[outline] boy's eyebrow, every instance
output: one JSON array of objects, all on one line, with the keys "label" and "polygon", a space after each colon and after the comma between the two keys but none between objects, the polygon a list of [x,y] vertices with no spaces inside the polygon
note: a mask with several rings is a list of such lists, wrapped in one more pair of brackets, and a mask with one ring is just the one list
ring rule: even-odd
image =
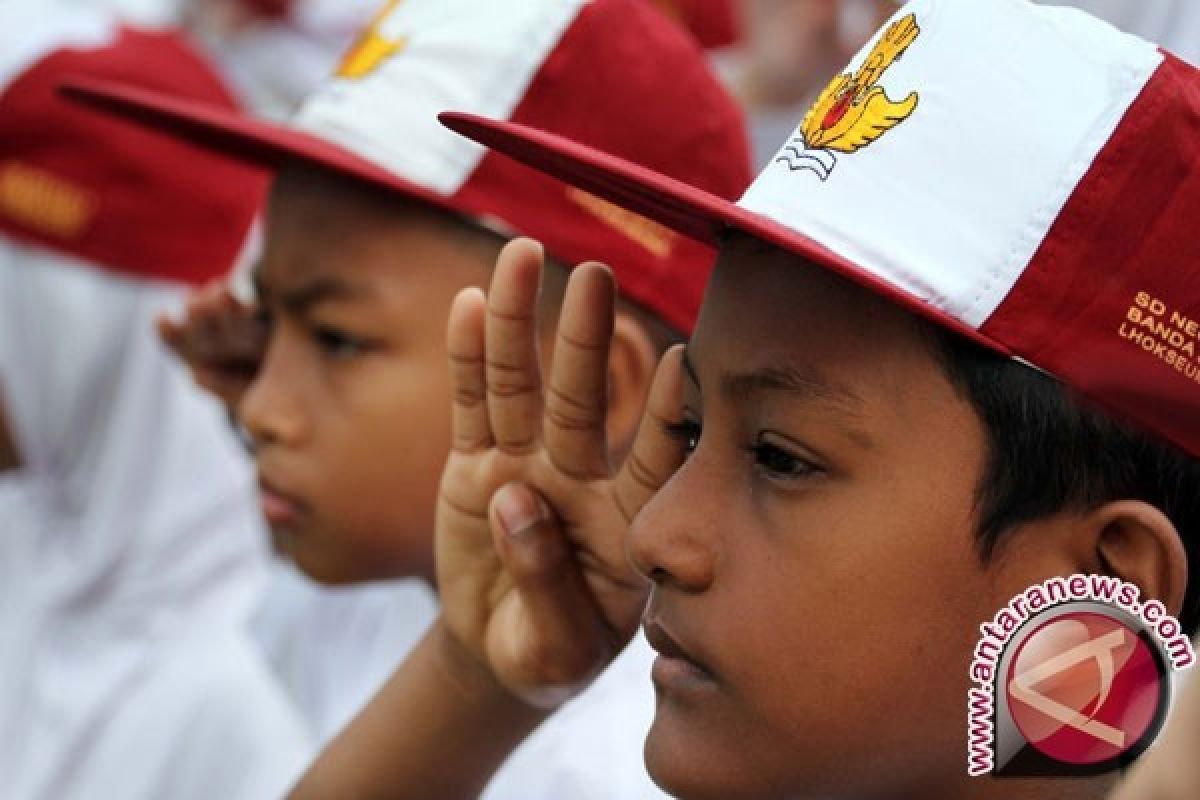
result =
[{"label": "boy's eyebrow", "polygon": [[260,301],[272,296],[278,304],[292,313],[301,314],[309,310],[315,305],[326,301],[355,299],[364,296],[365,291],[360,287],[335,277],[322,276],[294,286],[289,286],[277,291],[272,292],[257,270],[254,275],[254,282],[256,293]]},{"label": "boy's eyebrow", "polygon": [[[865,402],[855,393],[846,387],[829,381],[815,371],[797,369],[789,367],[767,367],[742,373],[727,373],[721,376],[721,386],[724,394],[735,397],[743,397],[757,392],[776,391],[799,395],[806,399],[817,400],[857,415]],[[686,374],[697,387],[700,383],[697,372],[686,348],[683,355],[683,366]]]}]

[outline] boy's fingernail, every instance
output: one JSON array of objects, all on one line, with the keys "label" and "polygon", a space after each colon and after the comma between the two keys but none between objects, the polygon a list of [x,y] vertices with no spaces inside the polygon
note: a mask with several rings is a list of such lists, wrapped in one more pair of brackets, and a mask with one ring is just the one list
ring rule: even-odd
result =
[{"label": "boy's fingernail", "polygon": [[522,487],[506,486],[500,489],[495,500],[497,514],[508,536],[517,536],[529,530],[541,520],[542,516],[540,505],[530,491]]}]

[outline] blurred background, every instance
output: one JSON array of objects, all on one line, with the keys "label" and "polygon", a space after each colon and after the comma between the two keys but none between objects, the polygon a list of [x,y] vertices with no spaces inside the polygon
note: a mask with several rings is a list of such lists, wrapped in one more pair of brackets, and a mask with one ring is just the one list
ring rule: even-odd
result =
[{"label": "blurred background", "polygon": [[[898,0],[648,0],[689,30],[712,54],[713,66],[746,108],[758,164],[765,163],[830,77],[862,46],[868,36],[903,3]],[[249,105],[267,117],[284,118],[329,71],[358,31],[379,7],[377,0],[42,0],[5,0],[8,4],[44,7],[54,3],[66,9],[101,6],[139,25],[182,26],[210,52]],[[1067,2],[1036,1],[1051,5],[1073,5],[1157,43],[1193,63],[1200,58],[1200,4],[1186,0],[1078,0]]]}]

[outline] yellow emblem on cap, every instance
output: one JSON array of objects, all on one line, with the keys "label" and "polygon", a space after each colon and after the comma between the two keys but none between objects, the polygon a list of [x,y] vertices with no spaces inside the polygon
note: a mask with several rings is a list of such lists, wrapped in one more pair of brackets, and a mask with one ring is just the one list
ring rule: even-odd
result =
[{"label": "yellow emblem on cap", "polygon": [[921,32],[913,13],[895,22],[886,30],[856,73],[844,73],[835,78],[823,91],[800,125],[798,137],[789,143],[777,161],[785,163],[793,170],[810,169],[826,180],[837,161],[832,151],[849,154],[869,145],[909,117],[918,106],[919,94],[914,91],[899,102],[891,101],[883,87],[877,85],[887,71],[917,39]]},{"label": "yellow emblem on cap", "polygon": [[99,203],[87,190],[36,166],[13,161],[0,163],[0,216],[41,234],[63,239],[75,239],[83,235],[99,210]]},{"label": "yellow emblem on cap", "polygon": [[407,37],[391,38],[384,36],[380,30],[383,24],[404,0],[388,0],[344,57],[335,74],[338,78],[361,79],[373,73],[383,62],[402,51],[408,42]]}]

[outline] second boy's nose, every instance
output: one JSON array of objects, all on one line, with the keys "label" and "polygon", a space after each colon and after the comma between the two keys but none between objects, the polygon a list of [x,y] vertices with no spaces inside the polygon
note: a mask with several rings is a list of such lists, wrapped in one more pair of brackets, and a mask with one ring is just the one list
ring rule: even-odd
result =
[{"label": "second boy's nose", "polygon": [[250,435],[257,449],[270,444],[294,446],[304,440],[308,428],[303,408],[298,399],[298,393],[290,388],[285,355],[277,344],[273,343],[268,349],[260,369],[240,401],[237,411],[238,420]]}]

